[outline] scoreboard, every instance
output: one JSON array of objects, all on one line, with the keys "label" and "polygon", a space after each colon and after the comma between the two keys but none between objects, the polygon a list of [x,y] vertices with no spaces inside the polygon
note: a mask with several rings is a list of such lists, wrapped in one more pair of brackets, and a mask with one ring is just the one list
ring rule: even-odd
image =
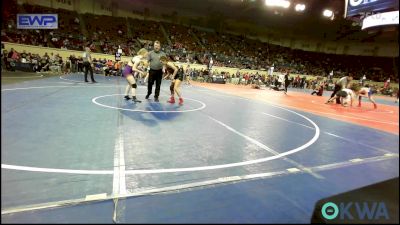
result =
[{"label": "scoreboard", "polygon": [[394,11],[399,10],[399,0],[346,0],[345,18],[346,17],[350,17],[355,16],[362,15],[366,13],[374,13],[383,12]]}]

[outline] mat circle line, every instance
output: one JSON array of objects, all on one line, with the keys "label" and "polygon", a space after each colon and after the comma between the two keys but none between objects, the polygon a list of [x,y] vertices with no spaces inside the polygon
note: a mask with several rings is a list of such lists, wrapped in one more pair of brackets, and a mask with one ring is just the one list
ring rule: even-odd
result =
[{"label": "mat circle line", "polygon": [[7,76],[2,76],[2,78],[17,78],[21,79],[30,78],[37,78],[44,77],[44,75],[39,75],[41,76],[27,76],[21,77]]},{"label": "mat circle line", "polygon": [[[274,104],[268,103],[273,107],[279,108],[286,111],[296,114],[310,122],[315,128],[315,133],[313,137],[306,143],[298,147],[276,155],[258,159],[245,161],[234,163],[223,164],[210,166],[193,167],[181,168],[157,169],[128,170],[125,171],[125,174],[133,175],[144,174],[176,173],[177,172],[189,172],[211,170],[226,168],[236,167],[255,164],[264,162],[284,157],[295,153],[304,150],[318,140],[320,133],[320,129],[316,123],[307,117],[301,114],[289,109],[284,108]],[[73,174],[79,174],[102,175],[107,175],[115,173],[113,170],[84,170],[64,169],[46,168],[34,167],[22,166],[6,164],[1,164],[1,169],[6,169],[23,171],[40,172],[54,173]],[[56,87],[54,86],[48,86],[51,87]]]},{"label": "mat circle line", "polygon": [[[204,109],[206,106],[206,104],[198,100],[193,99],[189,98],[184,98],[185,100],[189,100],[197,102],[201,104],[202,105],[200,108],[188,110],[175,111],[167,110],[162,111],[146,110],[139,110],[129,109],[118,107],[110,106],[103,104],[97,102],[96,100],[104,97],[110,96],[125,95],[123,94],[113,94],[111,95],[105,95],[96,97],[92,99],[92,101],[93,103],[102,107],[103,107],[122,110],[135,112],[154,113],[179,113],[196,111]],[[146,94],[136,94],[138,95],[142,95],[144,96]]]}]

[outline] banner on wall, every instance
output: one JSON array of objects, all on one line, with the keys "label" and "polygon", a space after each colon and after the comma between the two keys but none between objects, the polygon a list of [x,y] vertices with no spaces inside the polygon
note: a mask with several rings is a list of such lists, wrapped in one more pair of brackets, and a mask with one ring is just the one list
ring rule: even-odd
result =
[{"label": "banner on wall", "polygon": [[393,25],[398,25],[399,23],[399,11],[394,11],[390,12],[380,13],[374,15],[368,16],[363,20],[362,25],[362,30],[363,30],[367,28],[380,26]]}]

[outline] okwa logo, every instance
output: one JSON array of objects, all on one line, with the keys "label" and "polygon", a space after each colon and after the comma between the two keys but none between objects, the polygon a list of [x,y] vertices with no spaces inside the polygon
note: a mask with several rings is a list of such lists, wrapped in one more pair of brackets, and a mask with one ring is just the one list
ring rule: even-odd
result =
[{"label": "okwa logo", "polygon": [[388,212],[386,206],[384,202],[351,202],[345,203],[341,202],[338,207],[338,205],[332,202],[328,202],[323,205],[321,212],[324,218],[328,220],[337,219],[338,215],[340,220],[352,220],[356,219],[361,220],[378,220],[382,219],[389,220]]}]

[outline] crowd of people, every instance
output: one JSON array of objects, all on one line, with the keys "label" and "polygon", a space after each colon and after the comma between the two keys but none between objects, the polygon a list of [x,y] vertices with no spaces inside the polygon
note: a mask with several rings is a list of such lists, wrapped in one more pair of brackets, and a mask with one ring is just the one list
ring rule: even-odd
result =
[{"label": "crowd of people", "polygon": [[[2,53],[2,60],[1,64],[3,69],[10,71],[15,71],[17,64],[23,64],[28,65],[29,71],[34,72],[56,72],[61,74],[78,73],[84,73],[84,61],[81,55],[77,56],[73,54],[68,57],[63,59],[59,54],[54,54],[53,52],[47,53],[46,51],[44,55],[34,54],[25,51],[21,52],[18,52],[12,48],[9,50],[5,49]],[[108,60],[104,58],[100,59],[93,58],[93,64],[94,72],[99,74],[103,74],[106,76],[121,76],[123,66],[127,63],[125,62],[112,60]]]},{"label": "crowd of people", "polygon": [[[303,51],[266,43],[241,36],[226,33],[210,32],[182,25],[129,18],[122,18],[118,21],[113,17],[104,15],[82,14],[62,9],[53,9],[42,6],[25,4],[19,5],[14,1],[9,1],[3,17],[1,36],[2,41],[56,48],[78,50],[83,51],[83,46],[89,46],[92,52],[115,54],[118,48],[122,49],[124,55],[133,57],[140,48],[150,49],[153,44],[152,40],[160,40],[163,44],[163,50],[175,61],[192,63],[209,64],[212,59],[214,66],[231,67],[241,69],[268,70],[269,67],[274,66],[276,72],[282,72],[290,68],[292,73],[327,77],[329,72],[333,70],[335,77],[341,77],[351,72],[357,80],[366,75],[369,80],[384,81],[389,77],[393,81],[398,82],[397,72],[398,68],[398,61],[391,58],[379,57],[340,55]],[[16,29],[16,13],[32,13],[36,11],[59,14],[59,30],[22,30]],[[161,32],[162,28],[166,31],[166,35]]]},{"label": "crowd of people", "polygon": [[[335,80],[332,73],[326,77],[322,76],[313,76],[307,78],[305,75],[301,75],[290,76],[288,70],[282,71],[272,75],[261,74],[257,72],[252,72],[242,71],[238,69],[236,73],[232,73],[226,72],[220,69],[215,69],[208,67],[201,69],[190,68],[190,65],[179,68],[184,70],[186,84],[191,80],[202,82],[214,82],[217,78],[223,79],[225,83],[230,83],[238,85],[249,85],[254,88],[259,88],[262,86],[277,90],[280,88],[286,92],[288,87],[309,90],[314,94],[321,96],[325,90],[336,92],[335,91],[337,79]],[[44,55],[34,54],[24,51],[18,52],[12,48],[9,50],[5,49],[2,52],[2,69],[14,71],[17,63],[30,65],[32,72],[46,72],[50,71],[62,74],[77,73],[84,73],[84,61],[81,55],[71,55],[64,59],[58,54],[51,53],[46,52]],[[102,74],[106,76],[122,76],[123,69],[128,62],[93,58],[92,62],[94,73]],[[391,77],[386,79],[383,85],[379,86],[370,82],[364,76],[356,82],[363,88],[366,82],[371,93],[375,93],[392,96],[398,94],[398,88],[391,88]],[[136,76],[140,84],[145,84],[145,77],[140,77]],[[172,61],[177,61],[172,57],[167,57]],[[164,73],[169,74],[167,69]],[[354,77],[350,72],[349,76]],[[293,69],[289,72],[293,74]],[[146,69],[141,67],[142,71]],[[168,79],[168,75],[164,78]]]}]

